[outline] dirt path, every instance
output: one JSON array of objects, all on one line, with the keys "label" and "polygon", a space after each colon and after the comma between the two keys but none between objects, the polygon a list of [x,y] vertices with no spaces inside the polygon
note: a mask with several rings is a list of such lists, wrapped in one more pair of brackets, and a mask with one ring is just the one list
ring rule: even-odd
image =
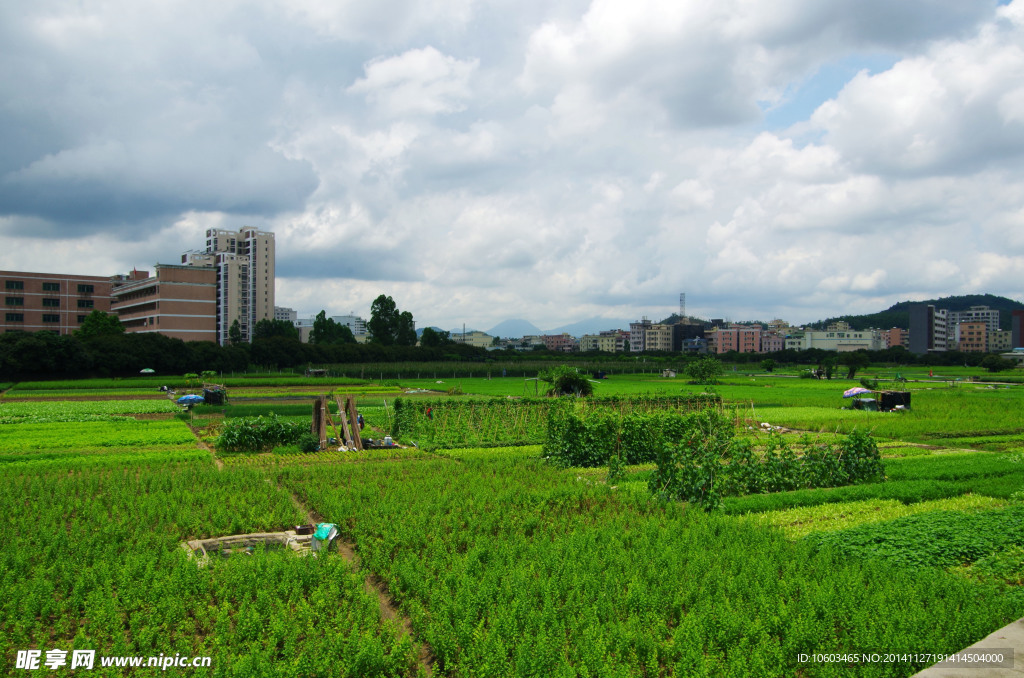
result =
[{"label": "dirt path", "polygon": [[[428,677],[432,675],[435,658],[431,648],[424,642],[416,642],[410,618],[402,614],[385,581],[373,573],[367,573],[364,578],[363,588],[367,594],[377,599],[381,617],[389,620],[398,626],[402,634],[412,638],[417,649],[418,663]],[[354,572],[358,572],[361,568],[360,560],[355,550],[355,544],[339,539],[335,540],[338,552],[350,565]],[[309,523],[316,524],[324,521],[323,517],[303,504],[297,495],[277,483],[278,489],[288,494],[292,502],[300,512],[305,515]]]},{"label": "dirt path", "polygon": [[210,453],[211,458],[218,470],[225,470],[225,465],[222,460],[217,457],[213,448],[202,439],[200,432],[191,422],[186,422],[186,424],[195,437],[198,445],[202,449],[204,449]]},{"label": "dirt path", "polygon": [[[375,574],[368,572],[364,578],[364,592],[377,599],[381,616],[396,624],[402,634],[412,638],[417,651],[417,662],[427,676],[432,676],[435,658],[431,648],[424,642],[416,642],[410,618],[402,614],[385,581]],[[283,487],[267,474],[266,482],[274,484],[281,491],[286,493],[294,505],[310,524],[325,522],[323,517],[305,505],[297,495]],[[349,564],[354,572],[360,572],[360,559],[356,553],[354,544],[337,538],[335,542],[339,553]],[[225,470],[225,465],[215,454],[213,449],[201,438],[200,431],[190,422],[186,422],[195,437],[199,446],[207,450],[219,470]]]}]

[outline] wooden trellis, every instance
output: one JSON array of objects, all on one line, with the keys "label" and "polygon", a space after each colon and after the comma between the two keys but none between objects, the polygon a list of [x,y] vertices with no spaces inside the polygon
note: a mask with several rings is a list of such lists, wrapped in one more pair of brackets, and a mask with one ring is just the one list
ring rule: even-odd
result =
[{"label": "wooden trellis", "polygon": [[328,444],[327,426],[330,425],[338,444],[350,449],[363,450],[362,440],[358,423],[358,414],[354,395],[345,396],[345,403],[342,402],[341,396],[333,396],[338,408],[341,431],[329,412],[329,401],[326,395],[321,395],[313,404],[311,428],[311,432],[318,437],[320,449],[326,449]]}]

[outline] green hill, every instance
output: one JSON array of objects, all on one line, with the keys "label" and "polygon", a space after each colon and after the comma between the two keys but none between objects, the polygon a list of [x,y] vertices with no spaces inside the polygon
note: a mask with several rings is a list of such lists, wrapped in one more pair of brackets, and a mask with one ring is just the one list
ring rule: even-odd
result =
[{"label": "green hill", "polygon": [[1011,311],[1024,309],[1024,304],[1005,297],[988,294],[952,296],[934,300],[920,301],[902,301],[881,312],[863,315],[847,315],[830,318],[810,324],[809,328],[824,329],[828,324],[845,320],[853,329],[860,330],[870,328],[888,329],[892,327],[909,328],[909,308],[918,304],[925,304],[952,311],[962,311],[974,306],[987,306],[1000,311],[1000,328],[1006,330],[1010,329]]}]

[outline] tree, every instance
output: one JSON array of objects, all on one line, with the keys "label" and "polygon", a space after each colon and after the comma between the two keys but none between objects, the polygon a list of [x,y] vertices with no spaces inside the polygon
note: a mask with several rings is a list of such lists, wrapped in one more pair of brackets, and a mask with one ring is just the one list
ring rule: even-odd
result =
[{"label": "tree", "polygon": [[423,347],[438,347],[454,343],[450,336],[450,332],[446,331],[438,331],[431,327],[423,328],[420,338],[420,345]]},{"label": "tree", "polygon": [[299,339],[299,334],[297,328],[290,322],[283,320],[262,319],[256,323],[253,333],[253,340],[267,339],[277,337],[288,339]]},{"label": "tree", "polygon": [[772,373],[777,365],[776,360],[769,358],[761,361],[760,365],[763,370],[767,372]]},{"label": "tree", "polygon": [[858,371],[869,366],[871,362],[870,357],[866,351],[861,349],[848,353],[844,355],[842,361],[846,366],[848,370],[847,379],[854,379]]},{"label": "tree", "polygon": [[989,354],[980,362],[980,366],[988,370],[989,372],[994,373],[1006,370],[1012,369],[1016,366],[1016,362],[1012,359],[1004,358],[995,354]]},{"label": "tree", "polygon": [[417,339],[413,315],[409,311],[404,311],[399,314],[397,321],[395,344],[401,346],[415,346]]},{"label": "tree", "polygon": [[381,295],[371,305],[371,320],[366,324],[372,342],[378,344],[386,346],[415,346],[416,342],[415,324],[411,312],[400,312],[391,296]]},{"label": "tree", "polygon": [[125,329],[117,316],[108,314],[100,310],[93,310],[83,321],[80,326],[75,332],[75,335],[82,338],[87,338],[123,334]]},{"label": "tree", "polygon": [[399,313],[392,297],[381,294],[371,305],[371,317],[367,324],[367,328],[372,342],[386,346],[394,345],[396,340]]},{"label": "tree", "polygon": [[308,343],[318,345],[325,345],[347,343],[356,343],[355,337],[348,326],[337,322],[332,318],[327,318],[325,310],[321,310],[315,318]]},{"label": "tree", "polygon": [[696,384],[711,385],[718,383],[718,378],[723,374],[724,370],[721,362],[712,356],[707,356],[689,363],[686,368],[686,373],[691,377],[692,383]]},{"label": "tree", "polygon": [[230,326],[228,334],[229,344],[232,345],[236,345],[241,344],[243,339],[239,320],[236,318]]}]

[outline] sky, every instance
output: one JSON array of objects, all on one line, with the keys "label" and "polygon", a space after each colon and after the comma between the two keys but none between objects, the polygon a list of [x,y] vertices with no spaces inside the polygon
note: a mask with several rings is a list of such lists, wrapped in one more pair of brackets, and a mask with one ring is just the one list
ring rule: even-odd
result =
[{"label": "sky", "polygon": [[877,312],[899,301],[986,292],[1024,301],[1024,0],[686,0],[217,0],[104,0],[38,0],[0,4],[0,269],[108,275],[179,261],[183,250],[203,248],[206,228],[257,227],[277,234],[277,304],[310,315],[368,314],[372,299],[387,293],[422,326],[487,328],[511,317],[551,328],[591,317],[660,319],[677,310],[682,292],[691,316],[740,320],[783,318],[796,325],[838,315]]}]

